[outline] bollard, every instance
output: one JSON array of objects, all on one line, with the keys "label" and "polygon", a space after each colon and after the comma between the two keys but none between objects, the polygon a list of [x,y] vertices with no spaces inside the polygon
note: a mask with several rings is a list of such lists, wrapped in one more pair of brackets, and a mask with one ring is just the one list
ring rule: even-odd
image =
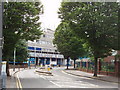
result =
[{"label": "bollard", "polygon": [[41,67],[43,67],[42,63],[40,66]]},{"label": "bollard", "polygon": [[6,88],[6,80],[7,78],[6,73],[2,72],[4,73],[0,73],[2,74],[2,89]]},{"label": "bollard", "polygon": [[0,90],[2,90],[2,78],[0,74]]},{"label": "bollard", "polygon": [[5,89],[6,87],[6,81],[7,77],[6,70],[6,61],[3,61],[2,63],[1,76],[2,77],[1,82],[2,89]]},{"label": "bollard", "polygon": [[48,73],[50,70],[50,66],[47,67]]}]

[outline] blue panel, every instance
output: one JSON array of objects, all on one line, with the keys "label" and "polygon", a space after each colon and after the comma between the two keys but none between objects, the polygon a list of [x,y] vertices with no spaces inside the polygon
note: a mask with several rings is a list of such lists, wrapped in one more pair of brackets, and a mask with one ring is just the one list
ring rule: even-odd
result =
[{"label": "blue panel", "polygon": [[41,61],[42,65],[45,65],[44,60],[44,58],[41,58]]},{"label": "blue panel", "polygon": [[36,50],[41,50],[41,48],[36,48]]},{"label": "blue panel", "polygon": [[30,58],[29,61],[35,61],[35,58]]},{"label": "blue panel", "polygon": [[48,66],[50,63],[50,58],[47,58],[46,63]]},{"label": "blue panel", "polygon": [[36,50],[35,49],[34,47],[28,47],[28,49],[32,50]]},{"label": "blue panel", "polygon": [[57,65],[61,65],[61,59],[57,59]]},{"label": "blue panel", "polygon": [[[15,63],[11,61],[8,63],[12,64]],[[14,62],[17,63],[22,63],[20,62]]]}]

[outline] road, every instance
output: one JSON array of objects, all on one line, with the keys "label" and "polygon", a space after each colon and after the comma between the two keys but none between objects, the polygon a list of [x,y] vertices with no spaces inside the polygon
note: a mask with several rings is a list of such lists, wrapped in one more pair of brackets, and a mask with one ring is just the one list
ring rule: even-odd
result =
[{"label": "road", "polygon": [[55,67],[51,72],[53,73],[53,76],[46,75],[42,75],[35,72],[35,69],[28,69],[21,71],[17,73],[17,77],[19,80],[21,84],[21,87],[24,88],[117,88],[118,86],[119,85],[114,83],[108,82],[107,82],[99,80],[91,79],[92,78],[81,77],[75,76],[68,74],[63,71],[66,68],[60,67],[62,68],[58,67],[60,68]]}]

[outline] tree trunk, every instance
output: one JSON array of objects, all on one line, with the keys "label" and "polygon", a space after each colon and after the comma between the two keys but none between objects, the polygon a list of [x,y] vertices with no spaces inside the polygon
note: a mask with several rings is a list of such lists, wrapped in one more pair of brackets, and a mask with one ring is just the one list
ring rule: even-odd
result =
[{"label": "tree trunk", "polygon": [[67,69],[70,69],[68,67],[68,63],[67,65]]},{"label": "tree trunk", "polygon": [[67,68],[68,70],[69,62],[69,56],[67,59]]},{"label": "tree trunk", "polygon": [[76,67],[75,68],[76,59],[74,59],[74,60],[74,70]]},{"label": "tree trunk", "polygon": [[97,77],[97,59],[99,58],[95,57],[94,64],[94,75],[93,76]]},{"label": "tree trunk", "polygon": [[9,75],[10,77],[9,68],[9,60],[7,59],[6,71],[8,77]]}]

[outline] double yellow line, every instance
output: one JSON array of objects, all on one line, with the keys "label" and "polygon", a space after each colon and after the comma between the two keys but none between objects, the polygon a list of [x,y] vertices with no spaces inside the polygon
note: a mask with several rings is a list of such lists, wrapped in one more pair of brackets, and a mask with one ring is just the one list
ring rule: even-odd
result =
[{"label": "double yellow line", "polygon": [[22,90],[22,85],[18,76],[18,73],[16,73],[16,85],[18,89]]}]

